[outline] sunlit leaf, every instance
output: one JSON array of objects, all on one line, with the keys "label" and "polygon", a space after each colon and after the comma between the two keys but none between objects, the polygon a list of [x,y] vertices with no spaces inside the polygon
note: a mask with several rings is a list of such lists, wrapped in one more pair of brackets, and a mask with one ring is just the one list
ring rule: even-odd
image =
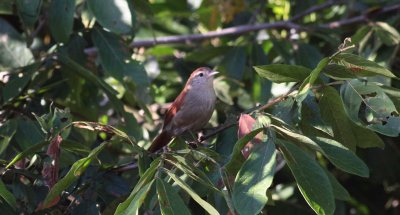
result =
[{"label": "sunlit leaf", "polygon": [[233,202],[237,211],[241,214],[258,214],[267,202],[268,198],[266,194],[267,189],[271,186],[273,177],[275,172],[276,152],[274,143],[271,137],[268,140],[255,146],[248,159],[244,163],[242,167],[239,171],[236,177],[233,189]]},{"label": "sunlit leaf", "polygon": [[0,19],[0,69],[15,68],[22,67],[27,65],[33,61],[33,57],[32,53],[21,36],[8,22],[1,18]]},{"label": "sunlit leaf", "polygon": [[270,64],[272,65],[258,66],[254,66],[255,71],[262,77],[267,79],[273,82],[281,83],[282,82],[298,82],[302,81],[310,74],[312,70],[308,68],[301,66],[294,65],[276,64]]},{"label": "sunlit leaf", "polygon": [[133,29],[132,27],[135,21],[135,15],[133,14],[133,10],[131,10],[131,3],[125,0],[112,0],[105,2],[99,2],[96,0],[88,0],[87,3],[88,7],[96,18],[97,21],[105,28],[113,32],[120,34],[125,34],[130,33]]},{"label": "sunlit leaf", "polygon": [[280,140],[276,142],[280,145],[286,161],[292,172],[296,180],[299,189],[301,193],[307,202],[316,213],[321,215],[328,214],[326,215],[333,214],[335,210],[335,204],[334,197],[331,184],[328,177],[323,170],[313,158],[303,151],[298,147],[292,143]]}]

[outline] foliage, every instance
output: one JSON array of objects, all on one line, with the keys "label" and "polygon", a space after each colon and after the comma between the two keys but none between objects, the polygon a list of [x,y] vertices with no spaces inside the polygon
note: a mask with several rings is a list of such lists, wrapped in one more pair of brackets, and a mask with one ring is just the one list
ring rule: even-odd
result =
[{"label": "foliage", "polygon": [[[56,213],[81,214],[291,214],[295,211],[300,214],[390,214],[398,212],[400,171],[397,164],[400,160],[398,141],[400,132],[400,66],[399,49],[400,5],[389,1],[301,1],[274,0],[268,1],[242,0],[153,0],[111,0],[106,3],[93,0],[10,0],[0,2],[0,106],[0,159],[1,163],[0,204],[3,214],[52,214]],[[218,128],[206,129],[197,148],[185,143],[192,139],[185,134],[174,139],[166,151],[150,155],[146,150],[160,129],[168,103],[177,96],[191,71],[200,66],[210,66],[222,73],[214,82],[218,101],[209,126]]]}]

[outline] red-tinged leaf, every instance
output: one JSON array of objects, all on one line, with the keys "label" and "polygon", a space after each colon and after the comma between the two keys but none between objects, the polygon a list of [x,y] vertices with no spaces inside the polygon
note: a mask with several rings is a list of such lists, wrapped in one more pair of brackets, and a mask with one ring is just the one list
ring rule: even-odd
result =
[{"label": "red-tinged leaf", "polygon": [[[252,131],[254,123],[257,121],[249,115],[247,114],[241,114],[239,121],[238,134],[238,139],[242,138],[243,137]],[[261,143],[262,135],[263,134],[259,133],[250,141],[248,142],[242,150],[242,153],[245,158],[246,160],[255,144]]]},{"label": "red-tinged leaf", "polygon": [[53,200],[51,200],[48,204],[44,205],[43,202],[39,203],[39,204],[35,211],[36,211],[36,212],[46,208],[49,208],[55,205],[59,202],[61,198],[60,196],[56,196]]},{"label": "red-tinged leaf", "polygon": [[59,163],[60,153],[60,146],[62,139],[61,135],[57,135],[50,143],[47,150],[46,154],[51,158],[51,162],[45,162],[42,171],[42,175],[44,179],[44,181],[46,185],[49,189],[53,187],[56,183],[58,180]]}]

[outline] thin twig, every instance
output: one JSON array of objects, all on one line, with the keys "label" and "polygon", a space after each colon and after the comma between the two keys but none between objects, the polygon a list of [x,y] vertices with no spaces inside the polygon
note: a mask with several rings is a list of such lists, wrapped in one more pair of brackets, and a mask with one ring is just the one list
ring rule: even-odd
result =
[{"label": "thin twig", "polygon": [[330,0],[326,2],[318,5],[313,6],[306,10],[301,12],[298,14],[294,16],[290,19],[292,22],[302,18],[312,13],[325,9],[334,5],[344,4],[343,3],[345,2],[343,1],[334,0]]}]

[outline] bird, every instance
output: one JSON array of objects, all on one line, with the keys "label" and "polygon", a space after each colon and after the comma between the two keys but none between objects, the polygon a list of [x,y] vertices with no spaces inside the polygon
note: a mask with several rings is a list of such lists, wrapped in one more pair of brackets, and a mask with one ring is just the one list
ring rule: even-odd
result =
[{"label": "bird", "polygon": [[168,109],[164,118],[164,121],[161,132],[153,141],[148,150],[149,152],[154,153],[165,146],[175,137],[187,131],[194,132],[199,130],[205,126],[211,117],[214,110],[216,99],[213,82],[214,76],[219,73],[207,67],[200,67],[192,72],[183,89]]}]

